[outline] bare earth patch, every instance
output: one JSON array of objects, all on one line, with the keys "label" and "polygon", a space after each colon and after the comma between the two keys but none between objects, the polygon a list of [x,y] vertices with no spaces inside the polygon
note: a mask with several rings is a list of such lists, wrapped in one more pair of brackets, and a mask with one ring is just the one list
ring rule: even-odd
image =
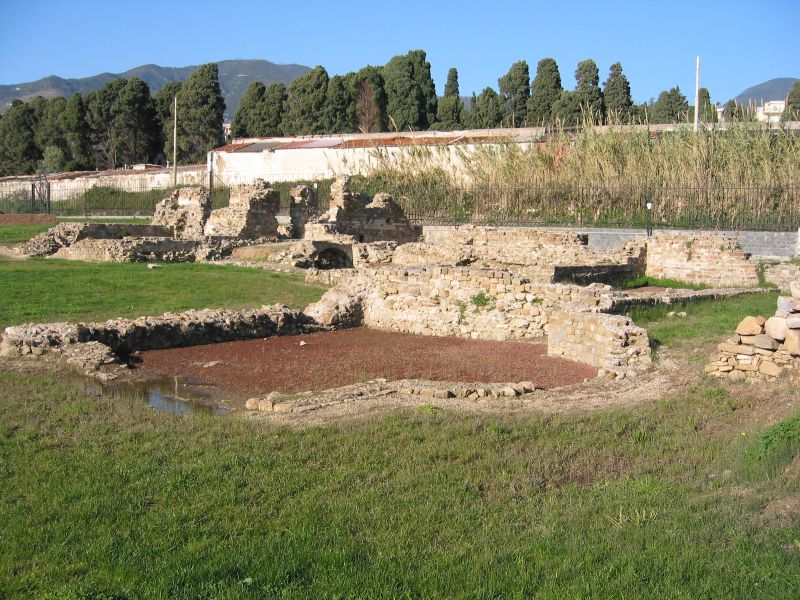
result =
[{"label": "bare earth patch", "polygon": [[497,382],[531,381],[538,387],[547,389],[577,383],[596,376],[596,369],[571,361],[547,356],[545,343],[503,342],[409,335],[359,328],[326,333],[243,341],[142,352],[139,372],[145,374],[183,378],[200,384],[211,385],[248,394],[261,394],[273,391],[292,393],[309,390],[323,390],[380,378],[389,380],[422,379],[434,381]]}]

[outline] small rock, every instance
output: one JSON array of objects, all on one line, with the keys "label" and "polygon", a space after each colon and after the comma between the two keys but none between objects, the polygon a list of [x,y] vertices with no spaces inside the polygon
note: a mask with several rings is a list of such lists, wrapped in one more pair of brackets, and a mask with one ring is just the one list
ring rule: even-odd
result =
[{"label": "small rock", "polygon": [[261,412],[273,412],[274,404],[269,400],[260,400],[257,405],[257,409]]},{"label": "small rock", "polygon": [[675,311],[671,311],[667,313],[667,317],[670,319],[671,319],[675,318],[676,314],[676,312]]},{"label": "small rock", "polygon": [[681,318],[685,318],[687,317],[687,313],[684,311],[682,311],[677,313],[677,317]]},{"label": "small rock", "polygon": [[767,350],[777,350],[780,344],[774,339],[768,335],[764,334],[759,335],[755,336],[754,344],[756,348],[759,348]]},{"label": "small rock", "polygon": [[258,410],[258,406],[260,399],[258,398],[249,398],[245,403],[245,409],[250,410]]},{"label": "small rock", "polygon": [[210,368],[222,363],[222,361],[212,361],[202,365],[203,368]]},{"label": "small rock", "polygon": [[788,327],[786,319],[778,317],[770,317],[765,324],[765,334],[772,338],[779,341],[784,341]]},{"label": "small rock", "polygon": [[161,268],[161,265],[152,263],[148,263],[147,266],[148,269],[157,269]]},{"label": "small rock", "polygon": [[781,367],[772,362],[764,360],[759,367],[759,372],[765,375],[772,377],[779,377],[783,371],[782,367]]},{"label": "small rock", "polygon": [[306,346],[307,344],[308,343],[303,340],[302,339],[299,343],[300,346]]},{"label": "small rock", "polygon": [[736,334],[747,336],[756,335],[763,333],[763,322],[758,321],[763,318],[748,316],[743,319],[736,328]]}]

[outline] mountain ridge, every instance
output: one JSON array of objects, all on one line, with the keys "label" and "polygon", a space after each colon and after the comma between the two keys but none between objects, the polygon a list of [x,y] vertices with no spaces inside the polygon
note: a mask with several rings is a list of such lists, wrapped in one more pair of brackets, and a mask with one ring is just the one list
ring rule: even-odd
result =
[{"label": "mountain ridge", "polygon": [[[150,63],[137,66],[120,73],[103,72],[96,75],[79,78],[65,78],[55,75],[50,75],[35,81],[12,84],[0,85],[0,112],[5,111],[14,99],[26,101],[40,95],[47,98],[58,96],[68,97],[76,93],[86,94],[119,78],[139,77],[149,85],[153,94],[172,81],[184,81],[201,65],[195,65],[180,67],[164,67]],[[220,85],[226,104],[225,120],[231,119],[247,86],[251,81],[258,80],[268,85],[275,82],[289,83],[311,69],[307,66],[298,64],[279,64],[260,59],[235,59],[218,61]]]},{"label": "mountain ridge", "polygon": [[792,86],[798,79],[789,77],[787,78],[774,78],[747,88],[735,97],[735,101],[747,107],[751,101],[760,104],[762,100],[766,102],[772,100],[784,100]]}]

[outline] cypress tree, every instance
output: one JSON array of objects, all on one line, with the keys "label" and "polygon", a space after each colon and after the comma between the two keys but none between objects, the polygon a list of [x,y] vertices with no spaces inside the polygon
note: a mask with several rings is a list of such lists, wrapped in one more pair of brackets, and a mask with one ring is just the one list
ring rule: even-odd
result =
[{"label": "cypress tree", "polygon": [[504,113],[502,97],[493,89],[487,86],[476,99],[473,93],[473,97],[469,114],[469,126],[478,129],[484,128],[485,129],[496,128],[500,126],[503,120]]},{"label": "cypress tree", "polygon": [[247,87],[243,96],[234,115],[231,126],[231,136],[234,138],[244,138],[253,136],[253,120],[266,91],[265,85],[260,81],[252,81]]},{"label": "cypress tree", "polygon": [[[710,94],[707,88],[699,88],[700,121],[706,123],[715,123],[718,119],[716,108],[711,102],[710,98]],[[689,120],[694,121],[694,115],[695,107],[691,107],[689,111]]]},{"label": "cypress tree", "polygon": [[511,127],[520,127],[526,122],[527,110],[527,102],[530,96],[530,86],[529,67],[525,60],[515,62],[506,74],[498,80],[500,92],[503,100],[504,110],[504,124]]},{"label": "cypress tree", "polygon": [[462,115],[464,111],[464,106],[460,96],[457,69],[451,68],[448,73],[447,82],[445,86],[445,96],[439,101],[437,115],[436,129],[448,131],[461,128],[463,126],[462,119]]},{"label": "cypress tree", "polygon": [[800,80],[795,81],[787,96],[785,109],[782,115],[782,121],[800,121]]},{"label": "cypress tree", "polygon": [[[43,155],[48,147],[53,148],[57,148],[61,151],[63,156],[66,145],[61,124],[60,117],[66,107],[67,100],[62,97],[56,97],[45,101],[41,105],[41,112],[35,130],[35,140],[39,153]],[[51,151],[51,157],[55,154]]]},{"label": "cypress tree", "polygon": [[109,83],[105,86],[88,94],[86,100],[86,110],[87,122],[90,130],[91,166],[102,169],[114,169],[118,163],[117,156],[118,142],[115,136],[118,131],[113,127],[114,115],[114,107],[121,90],[127,85],[127,80],[120,78]]},{"label": "cypress tree", "polygon": [[662,91],[658,98],[652,106],[651,115],[651,122],[658,124],[669,124],[683,121],[688,117],[689,107],[686,98],[677,86],[667,91]]},{"label": "cypress tree", "polygon": [[552,108],[552,113],[553,119],[565,127],[572,127],[577,125],[580,121],[582,116],[581,112],[581,104],[575,91],[562,90],[559,99],[555,102]]},{"label": "cypress tree", "polygon": [[595,123],[603,123],[605,116],[605,107],[603,98],[603,94],[599,86],[599,71],[595,61],[588,59],[579,63],[575,72],[575,78],[577,82],[574,94],[584,119],[588,119]]},{"label": "cypress tree", "polygon": [[35,142],[34,135],[35,116],[32,108],[19,100],[14,100],[0,122],[0,175],[26,174],[35,172],[40,158]]},{"label": "cypress tree", "polygon": [[251,123],[253,128],[252,135],[262,137],[273,137],[281,135],[281,126],[283,115],[285,111],[287,99],[287,88],[282,82],[276,82],[269,85],[266,89],[261,101],[258,105]]},{"label": "cypress tree", "polygon": [[373,133],[387,130],[387,98],[383,73],[383,67],[367,66],[357,72],[347,76],[347,85],[353,97],[353,103],[350,108],[349,120],[355,125],[356,130],[366,133]]},{"label": "cypress tree", "polygon": [[432,78],[431,71],[431,65],[427,60],[425,50],[413,50],[408,53],[408,57],[413,69],[413,76],[417,87],[419,98],[419,129],[427,129],[435,122],[438,105],[438,99],[435,84]]},{"label": "cypress tree", "polygon": [[178,160],[183,162],[198,163],[205,162],[207,152],[224,143],[223,122],[225,103],[220,90],[218,66],[213,62],[201,66],[190,75],[178,94]]},{"label": "cypress tree", "polygon": [[327,133],[341,133],[350,132],[355,129],[355,125],[351,119],[352,112],[350,109],[354,102],[354,98],[348,87],[345,77],[337,75],[331,78],[328,83],[326,95],[325,110],[325,129]]},{"label": "cypress tree", "polygon": [[631,96],[630,84],[627,78],[623,73],[621,64],[618,62],[611,65],[608,77],[604,84],[604,96],[605,106],[609,120],[615,119],[624,123],[631,122],[633,102]]},{"label": "cypress tree", "polygon": [[172,144],[174,119],[173,118],[174,100],[182,88],[183,82],[172,81],[164,85],[153,97],[154,105],[158,121],[160,125],[161,140],[159,145],[165,159],[171,160],[172,154]]},{"label": "cypress tree", "polygon": [[553,107],[560,97],[563,90],[559,71],[556,61],[551,58],[544,58],[538,62],[536,75],[531,85],[531,95],[527,103],[527,123],[532,126],[550,125],[554,123]]},{"label": "cypress tree", "polygon": [[113,118],[112,125],[117,146],[117,160],[122,164],[132,164],[140,162],[153,162],[159,150],[161,133],[153,101],[150,94],[149,85],[137,77],[132,77],[121,90],[112,107]]},{"label": "cypress tree", "polygon": [[383,74],[387,103],[388,118],[398,130],[425,130],[435,121],[438,102],[434,84],[430,72],[430,64],[426,59],[426,53],[421,50],[413,50],[406,54],[393,57],[383,69]]},{"label": "cypress tree", "polygon": [[68,99],[64,110],[60,115],[60,123],[64,137],[66,149],[66,170],[81,170],[90,168],[89,129],[87,122],[85,103],[81,94],[77,93]]},{"label": "cypress tree", "polygon": [[320,134],[325,132],[325,108],[329,76],[323,66],[318,66],[307,73],[293,81],[287,88],[286,110],[282,120],[282,129],[285,135],[299,135]]}]

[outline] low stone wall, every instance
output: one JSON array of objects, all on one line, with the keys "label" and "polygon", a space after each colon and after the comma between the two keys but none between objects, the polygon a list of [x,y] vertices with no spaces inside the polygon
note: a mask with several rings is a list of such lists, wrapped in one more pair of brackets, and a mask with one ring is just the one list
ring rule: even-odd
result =
[{"label": "low stone wall", "polygon": [[612,374],[618,378],[632,375],[651,366],[651,352],[647,330],[637,326],[628,317],[598,313],[587,312],[581,307],[572,306],[565,310],[551,311],[546,329],[548,340],[548,355],[562,357],[599,368],[598,375]]},{"label": "low stone wall", "polygon": [[7,327],[0,342],[0,355],[10,356],[60,351],[74,344],[96,342],[103,344],[119,355],[137,351],[196,345],[282,335],[291,335],[306,331],[316,331],[321,328],[313,325],[301,312],[277,305],[250,310],[239,311],[227,310],[192,310],[181,313],[166,313],[160,316],[110,320],[103,323],[80,323],[75,325],[67,323],[31,324]]},{"label": "low stone wall", "polygon": [[55,223],[56,219],[55,215],[47,214],[6,214],[0,213],[0,225],[33,224],[44,224]]},{"label": "low stone wall", "polygon": [[280,202],[280,195],[278,191],[272,189],[267,182],[258,179],[250,186],[235,186],[231,188],[229,206],[212,211],[204,227],[204,235],[209,236],[225,236],[252,239],[278,236],[278,223],[276,217]]},{"label": "low stone wall", "polygon": [[711,361],[704,370],[713,376],[733,380],[746,380],[751,382],[774,379],[789,374],[800,386],[800,281],[796,281],[791,284],[793,297],[782,296],[778,298],[776,314],[768,319],[761,316],[748,316],[740,322],[736,329],[735,334],[717,347],[718,353],[711,357]]},{"label": "low stone wall", "polygon": [[194,262],[199,243],[191,240],[178,240],[166,238],[128,237],[121,239],[84,239],[70,246],[61,248],[54,254],[54,258],[95,262]]},{"label": "low stone wall", "polygon": [[33,256],[49,256],[64,248],[71,246],[83,240],[119,240],[125,237],[171,237],[172,233],[171,229],[158,225],[103,223],[84,223],[62,222],[49,230],[33,238],[18,248],[20,253]]},{"label": "low stone wall", "polygon": [[766,265],[764,268],[764,277],[767,282],[777,285],[782,290],[788,292],[792,281],[800,281],[800,265],[784,263],[785,264],[778,264]]},{"label": "low stone wall", "polygon": [[757,286],[759,282],[757,264],[749,260],[736,240],[725,236],[712,234],[662,233],[647,239],[647,262],[645,275],[656,278],[677,280],[723,287],[735,287]]}]

